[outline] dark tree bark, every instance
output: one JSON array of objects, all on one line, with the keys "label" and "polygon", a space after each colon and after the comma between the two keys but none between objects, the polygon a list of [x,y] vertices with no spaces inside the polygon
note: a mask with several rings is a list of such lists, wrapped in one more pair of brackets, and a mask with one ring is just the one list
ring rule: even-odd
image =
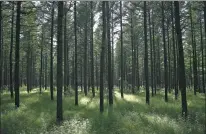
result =
[{"label": "dark tree bark", "polygon": [[0,1],[0,91],[4,90],[2,88],[2,48],[3,46],[2,41],[2,37],[1,39],[2,35],[2,1]]},{"label": "dark tree bark", "polygon": [[[13,50],[13,32],[14,18],[14,2],[12,2],[12,13],[11,28],[11,40],[10,44],[11,42],[10,47],[10,88],[11,98],[13,98],[13,76],[12,73],[13,75],[12,69],[13,71],[12,66],[13,68],[12,62],[13,60],[12,56]],[[1,33],[0,35],[1,37]]]},{"label": "dark tree bark", "polygon": [[168,90],[170,94],[171,92],[171,69],[170,71],[171,67],[170,69],[171,64],[170,55],[170,49],[171,49],[170,45],[170,41],[168,40],[170,40],[169,35],[169,24],[170,22],[169,21],[171,20],[167,19],[167,39],[168,47],[167,45],[168,51]]},{"label": "dark tree bark", "polygon": [[104,88],[104,67],[105,69],[104,64],[105,64],[104,61],[105,50],[106,40],[106,21],[105,17],[106,13],[105,8],[105,1],[103,1],[102,4],[102,19],[103,23],[102,21],[103,25],[102,40],[101,52],[100,67],[100,112],[102,113],[104,110],[104,92],[103,94]]},{"label": "dark tree bark", "polygon": [[191,4],[189,10],[190,17],[191,29],[192,43],[193,57],[193,68],[194,82],[194,95],[196,95],[197,90],[198,86],[198,82],[197,78],[198,80],[197,75],[197,63],[196,48],[195,37],[193,24],[192,13]]},{"label": "dark tree bark", "polygon": [[78,79],[77,72],[77,24],[76,20],[77,22],[76,13],[77,15],[76,10],[76,0],[74,3],[74,27],[75,41],[75,72],[74,70],[75,74],[75,79],[74,77],[75,83],[75,105],[78,105],[78,84],[77,77]]},{"label": "dark tree bark", "polygon": [[144,64],[145,74],[146,93],[146,103],[148,104],[150,103],[149,96],[149,85],[148,70],[148,51],[147,36],[147,9],[146,0],[144,3],[144,36],[145,50]]},{"label": "dark tree bark", "polygon": [[124,95],[123,97],[123,92],[124,84],[123,86],[124,78],[124,74],[123,69],[124,71],[123,67],[124,69],[123,64],[124,64],[123,61],[123,37],[122,22],[122,1],[120,1],[120,18],[121,16],[120,21],[120,25],[121,33],[120,37],[121,41],[121,87],[120,85],[121,91],[121,96],[123,99]]},{"label": "dark tree bark", "polygon": [[181,91],[181,95],[182,107],[182,115],[187,116],[187,106],[186,91],[186,87],[185,72],[184,55],[183,47],[182,42],[182,36],[180,24],[179,6],[179,2],[177,1],[174,2],[175,12],[175,21],[176,31],[178,43],[179,57],[178,61],[179,67],[179,78],[180,76],[179,83],[179,87]]},{"label": "dark tree bark", "polygon": [[68,56],[67,51],[67,46],[68,48],[67,44],[68,46],[67,41],[67,14],[66,7],[66,3],[65,1],[65,5],[64,18],[64,94],[66,94],[68,88],[67,85],[67,67],[68,69],[67,60],[68,62],[67,58],[67,54]]},{"label": "dark tree bark", "polygon": [[204,77],[205,77],[204,70],[204,52],[203,41],[202,28],[202,21],[201,20],[202,18],[200,13],[200,21],[199,19],[200,23],[200,30],[201,44],[201,48],[202,62],[202,66],[201,64],[202,68],[202,92],[205,93],[205,83],[204,80],[205,82]]},{"label": "dark tree bark", "polygon": [[[87,51],[87,17],[86,19],[84,31],[85,32],[85,36],[84,39],[85,37],[84,46],[84,92],[86,97],[87,95],[88,90],[87,88],[88,84],[87,86],[88,80],[87,71],[88,73],[87,66],[87,55],[88,57],[87,53],[88,49]],[[86,4],[86,9],[87,7],[87,2]],[[87,13],[86,14],[87,16]]]},{"label": "dark tree bark", "polygon": [[63,120],[63,116],[62,99],[62,86],[63,82],[62,84],[63,76],[62,71],[63,67],[62,64],[63,52],[62,54],[63,49],[62,34],[63,28],[62,24],[63,20],[63,1],[59,2],[58,3],[58,16],[57,25],[58,23],[57,28],[57,122],[61,122]]},{"label": "dark tree bark", "polygon": [[[150,56],[154,59],[150,59],[153,60],[154,63],[152,63],[153,65],[153,70],[152,68],[153,72],[153,78],[154,90],[154,94],[156,94],[156,92],[157,88],[156,90],[157,86],[156,88],[157,80],[157,75],[156,77],[157,72],[155,71],[157,71],[156,66],[156,58],[155,43],[155,32],[154,28],[155,30],[154,25],[154,16],[152,19],[152,40],[153,54],[155,56]],[[152,12],[152,17],[153,15],[153,10]]]},{"label": "dark tree bark", "polygon": [[109,105],[112,105],[113,103],[113,80],[112,75],[113,77],[112,72],[112,63],[111,50],[110,35],[110,12],[109,3],[107,0],[106,4],[107,18],[107,37],[108,53],[108,82],[109,98]]},{"label": "dark tree bark", "polygon": [[94,62],[93,47],[93,1],[90,2],[91,14],[91,47],[90,45],[91,49],[90,47],[91,51],[91,80],[92,94],[94,98],[95,96],[94,81]]},{"label": "dark tree bark", "polygon": [[[206,42],[206,1],[204,1],[204,23],[205,37],[205,44]],[[206,93],[205,90],[205,88],[203,89],[204,93]],[[205,50],[205,55],[206,53],[206,47],[204,48]],[[206,63],[206,57],[205,59],[205,65]],[[205,81],[204,82],[205,84]]]},{"label": "dark tree bark", "polygon": [[131,39],[132,53],[132,92],[134,95],[135,91],[135,87],[136,83],[135,85],[136,80],[135,71],[136,73],[135,69],[136,67],[135,66],[135,62],[136,56],[135,58],[136,54],[135,55],[136,51],[135,53],[136,50],[134,44],[134,40],[133,25],[133,11],[129,11],[131,12],[131,29],[130,27],[131,31]]},{"label": "dark tree bark", "polygon": [[165,87],[165,101],[168,102],[168,90],[167,92],[168,88],[168,74],[167,59],[167,52],[166,48],[165,33],[165,28],[164,23],[165,25],[164,21],[165,23],[164,16],[164,2],[162,2],[162,26],[163,40],[164,54],[164,73]]},{"label": "dark tree bark", "polygon": [[177,75],[176,66],[176,45],[175,38],[174,33],[175,35],[174,31],[175,33],[174,28],[174,15],[173,6],[173,2],[171,2],[171,13],[172,27],[172,40],[173,54],[173,65],[174,75],[173,79],[175,80],[173,80],[175,92],[175,98],[177,101],[178,90],[176,82],[177,84],[176,76],[177,78],[176,73]]},{"label": "dark tree bark", "polygon": [[43,29],[43,25],[42,27],[42,36],[41,39],[42,37],[41,41],[42,39],[41,44],[40,48],[41,46],[40,50],[41,48],[40,52],[41,50],[40,54],[41,52],[40,59],[40,76],[39,80],[40,88],[40,95],[42,92],[42,84],[43,86],[42,79],[43,65],[43,41],[44,43],[43,39],[44,41],[43,37],[44,39],[43,35],[44,31]]},{"label": "dark tree bark", "polygon": [[150,64],[151,68],[151,82],[152,96],[154,96],[154,84],[153,69],[153,52],[152,54],[153,50],[152,35],[151,21],[150,17],[151,19],[150,14],[150,9],[148,14],[149,14],[148,18],[149,16],[149,29],[150,43],[150,58],[151,66]]},{"label": "dark tree bark", "polygon": [[15,92],[15,105],[18,109],[20,103],[19,98],[19,63],[20,55],[19,51],[20,37],[20,17],[21,7],[21,3],[19,0],[17,3],[17,8],[16,23],[16,40],[15,55],[15,73],[14,78],[15,82],[14,80],[15,84],[14,82]]},{"label": "dark tree bark", "polygon": [[[47,50],[45,52],[45,67],[44,71],[45,75],[44,73],[45,77],[45,79],[44,86],[46,91],[47,89]],[[47,49],[47,47],[45,48]],[[45,43],[45,45],[46,45],[46,44]]]},{"label": "dark tree bark", "polygon": [[51,46],[50,50],[51,48],[50,55],[50,92],[51,100],[54,100],[53,93],[53,33],[54,25],[53,27],[54,23],[54,1],[52,2],[52,6],[51,21]]}]

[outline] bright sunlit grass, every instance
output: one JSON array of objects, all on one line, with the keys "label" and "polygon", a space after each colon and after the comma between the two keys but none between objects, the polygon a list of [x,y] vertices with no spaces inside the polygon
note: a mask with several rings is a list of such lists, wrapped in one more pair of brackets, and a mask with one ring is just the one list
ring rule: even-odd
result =
[{"label": "bright sunlit grass", "polygon": [[43,91],[40,95],[38,87],[28,94],[26,88],[22,88],[20,94],[20,108],[15,109],[14,104],[14,100],[10,99],[10,95],[9,92],[4,92],[1,96],[1,130],[3,134],[28,133],[41,134],[39,133],[55,134],[59,133],[66,134],[151,134],[203,134],[205,131],[205,96],[201,94],[194,96],[192,92],[187,92],[188,108],[189,113],[187,121],[181,117],[181,101],[180,97],[175,101],[173,93],[169,94],[169,103],[164,102],[164,93],[159,93],[155,96],[150,98],[150,105],[145,104],[145,93],[141,92],[134,94],[124,94],[124,98],[122,99],[118,88],[114,90],[114,103],[113,108],[108,106],[108,97],[105,93],[104,109],[104,113],[100,115],[99,108],[99,94],[98,90],[94,99],[90,90],[88,96],[84,96],[83,92],[79,92],[79,106],[74,106],[74,93],[63,97],[63,109],[64,121],[60,126],[56,125],[56,93],[55,96],[55,100],[51,102],[50,97],[49,89]]}]

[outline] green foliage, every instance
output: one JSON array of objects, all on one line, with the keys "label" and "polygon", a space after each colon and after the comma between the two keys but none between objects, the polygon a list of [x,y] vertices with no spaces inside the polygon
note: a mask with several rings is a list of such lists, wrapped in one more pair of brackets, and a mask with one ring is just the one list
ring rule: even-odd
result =
[{"label": "green foliage", "polygon": [[[134,95],[130,94],[125,94],[122,100],[118,89],[115,89],[114,94],[115,95],[113,108],[109,107],[107,97],[105,97],[105,111],[102,115],[98,110],[99,104],[99,95],[92,99],[92,93],[89,93],[86,98],[81,91],[79,98],[79,106],[74,106],[74,95],[64,96],[63,99],[64,122],[60,126],[55,124],[56,120],[56,93],[55,96],[55,100],[51,102],[48,90],[39,95],[39,89],[32,90],[30,94],[26,94],[26,89],[21,89],[20,98],[20,109],[14,109],[14,101],[10,97],[9,93],[7,92],[2,93],[1,116],[1,130],[4,134],[27,133],[39,133],[54,134],[58,133],[67,134],[138,134],[150,133],[157,134],[166,134],[164,133],[173,134],[200,134],[204,133],[205,113],[205,103],[204,105],[205,96],[201,94],[193,95],[193,92],[188,90],[188,103],[189,115],[186,120],[181,117],[181,101],[179,97],[177,101],[174,98],[174,93],[169,94],[169,103],[164,102],[164,93],[160,90],[157,95],[151,98],[151,105],[145,105],[145,94],[142,89],[139,93]],[[99,94],[97,90],[97,95]]]}]

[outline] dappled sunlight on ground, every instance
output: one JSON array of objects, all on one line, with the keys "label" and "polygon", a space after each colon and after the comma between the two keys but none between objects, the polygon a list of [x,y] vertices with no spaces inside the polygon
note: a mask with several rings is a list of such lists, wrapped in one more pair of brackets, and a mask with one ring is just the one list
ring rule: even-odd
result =
[{"label": "dappled sunlight on ground", "polygon": [[170,117],[163,115],[165,116],[162,115],[154,114],[150,113],[152,114],[145,114],[141,115],[144,116],[149,122],[153,124],[157,124],[161,126],[166,126],[173,127],[175,129],[179,129],[178,123],[173,119],[169,118]]},{"label": "dappled sunlight on ground", "polygon": [[80,104],[85,105],[87,105],[91,100],[91,98],[86,97],[82,97],[80,100]]},{"label": "dappled sunlight on ground", "polygon": [[[124,94],[124,98],[123,99],[127,101],[130,102],[132,102],[143,103],[143,102],[140,98],[139,99],[137,95],[129,94]],[[114,94],[117,99],[122,99],[121,97],[121,93],[117,91],[114,91]]]},{"label": "dappled sunlight on ground", "polygon": [[60,125],[56,125],[56,90],[54,93],[54,101],[50,100],[49,88],[46,90],[42,89],[42,94],[39,94],[39,88],[34,89],[28,94],[25,89],[20,89],[20,106],[17,110],[14,106],[14,99],[11,99],[9,92],[2,93],[1,116],[2,126],[1,126],[3,133],[31,133],[29,132],[52,134],[60,133],[65,134],[142,134],[149,133],[156,134],[182,134],[186,133],[191,134],[202,134],[204,130],[205,115],[204,111],[205,105],[203,97],[199,95],[195,96],[191,93],[188,93],[188,120],[186,121],[181,118],[181,101],[180,97],[176,100],[172,99],[173,95],[172,93],[168,95],[169,99],[169,103],[164,101],[164,93],[157,92],[159,93],[150,99],[150,105],[145,105],[145,93],[141,93],[139,92],[135,94],[124,93],[124,98],[122,98],[119,89],[114,90],[114,102],[113,107],[109,107],[108,95],[105,91],[104,100],[104,113],[99,113],[99,91],[96,91],[96,95],[93,99],[91,91],[86,97],[83,92],[79,92],[79,106],[74,106],[74,92],[72,92],[68,95],[63,95],[63,116],[64,122]]}]

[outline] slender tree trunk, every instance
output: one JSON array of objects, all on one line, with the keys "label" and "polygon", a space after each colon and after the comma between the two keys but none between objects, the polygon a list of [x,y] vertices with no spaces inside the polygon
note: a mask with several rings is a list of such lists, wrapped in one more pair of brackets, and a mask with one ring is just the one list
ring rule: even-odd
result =
[{"label": "slender tree trunk", "polygon": [[[152,19],[152,40],[153,54],[154,56],[151,55],[152,59],[150,59],[154,61],[155,62],[151,64],[153,64],[153,70],[152,68],[153,72],[153,78],[154,90],[154,94],[156,94],[156,92],[157,88],[156,90],[157,86],[156,88],[157,80],[157,75],[156,77],[157,72],[155,71],[157,71],[156,66],[156,57],[155,42],[155,37],[154,22],[154,16]],[[153,10],[152,12],[152,17],[153,15]]]},{"label": "slender tree trunk", "polygon": [[[200,17],[200,21],[199,19],[200,23],[200,30],[201,44],[201,48],[202,62],[202,66],[201,64],[202,68],[202,90],[204,94],[205,92],[205,84],[204,80],[205,82],[204,77],[205,77],[204,70],[204,52],[203,41],[202,28],[202,20],[201,22],[202,17]],[[200,15],[201,16],[201,13]],[[206,28],[205,27],[205,29],[206,29]]]},{"label": "slender tree trunk", "polygon": [[15,81],[14,85],[15,89],[15,105],[18,109],[20,103],[19,100],[19,63],[20,55],[19,51],[20,37],[20,17],[21,7],[21,3],[19,0],[17,3],[17,9],[16,24],[16,40],[15,55],[15,73],[14,77]]},{"label": "slender tree trunk", "polygon": [[[88,81],[87,72],[88,71],[87,68],[87,18],[85,24],[85,30],[84,28],[85,34],[84,49],[84,92],[86,97],[87,95],[88,89],[87,88],[88,84],[87,86]],[[86,2],[86,6],[87,8],[87,4]]]},{"label": "slender tree trunk", "polygon": [[77,22],[76,13],[77,15],[76,10],[76,0],[74,3],[74,27],[75,41],[75,72],[74,70],[75,74],[75,79],[74,77],[75,83],[75,105],[78,105],[78,84],[77,77],[78,79],[77,72],[77,24],[76,20]]},{"label": "slender tree trunk", "polygon": [[121,87],[120,85],[121,91],[121,96],[123,99],[124,95],[123,97],[123,92],[124,84],[123,86],[124,79],[123,64],[123,37],[122,22],[122,1],[120,1],[120,18],[121,16],[120,22],[121,36],[120,34],[121,44]]},{"label": "slender tree trunk", "polygon": [[146,102],[148,105],[150,101],[149,100],[149,85],[148,70],[148,52],[147,37],[147,9],[146,0],[144,3],[144,36],[145,50],[144,64],[145,74],[146,93]]},{"label": "slender tree trunk", "polygon": [[[204,23],[205,37],[205,44],[206,42],[206,1],[204,1]],[[205,53],[206,55],[206,47],[204,47]],[[206,93],[205,88],[203,90],[204,93]],[[205,65],[206,63],[206,57],[205,59]],[[205,83],[205,82],[206,81],[202,82]]]},{"label": "slender tree trunk", "polygon": [[45,67],[44,71],[45,75],[45,84],[44,82],[45,86],[44,84],[45,90],[47,90],[47,48],[46,46],[45,59]]},{"label": "slender tree trunk", "polygon": [[109,104],[112,105],[113,103],[113,85],[112,70],[112,64],[111,57],[112,59],[111,54],[111,50],[110,35],[110,12],[109,3],[107,0],[106,4],[107,18],[107,37],[108,53],[108,82],[109,98]]},{"label": "slender tree trunk", "polygon": [[52,6],[51,21],[51,44],[50,59],[50,92],[51,100],[54,100],[53,93],[53,31],[54,27],[53,29],[54,17],[54,1],[52,2]]},{"label": "slender tree trunk", "polygon": [[103,26],[102,39],[101,53],[100,70],[100,112],[102,113],[104,110],[104,92],[103,94],[104,88],[104,67],[105,69],[104,64],[105,64],[104,61],[105,50],[106,40],[106,21],[105,17],[106,13],[105,8],[105,1],[103,1],[102,4],[102,13],[103,17],[102,15]]},{"label": "slender tree trunk", "polygon": [[64,19],[64,93],[66,96],[67,88],[68,90],[67,83],[67,67],[68,69],[67,63],[68,59],[67,61],[67,44],[68,46],[67,41],[67,15],[66,6],[66,2],[65,4]]},{"label": "slender tree trunk", "polygon": [[94,98],[95,96],[94,81],[94,62],[93,47],[93,1],[90,2],[91,12],[91,80],[92,92]]},{"label": "slender tree trunk", "polygon": [[149,16],[148,15],[149,19],[149,29],[150,43],[150,58],[151,66],[150,64],[151,68],[151,82],[152,96],[154,96],[154,85],[153,87],[154,83],[153,70],[153,53],[152,52],[153,50],[152,45],[153,47],[152,40],[152,30],[151,25],[151,21],[150,17],[151,19],[150,14],[150,9],[148,14]]},{"label": "slender tree trunk", "polygon": [[40,50],[41,48],[40,52],[41,50],[40,54],[41,52],[40,59],[40,76],[39,80],[40,86],[40,95],[42,92],[42,85],[43,85],[42,81],[42,77],[43,63],[43,32],[44,34],[43,25],[42,28],[42,39],[41,46]]},{"label": "slender tree trunk", "polygon": [[133,35],[134,37],[133,32],[133,13],[134,12],[130,11],[131,13],[130,18],[131,16],[131,29],[130,27],[131,31],[131,40],[132,54],[132,92],[134,95],[135,90],[134,92],[135,86],[135,66],[134,59],[135,61],[134,54],[134,39]]},{"label": "slender tree trunk", "polygon": [[2,37],[1,39],[2,35],[2,1],[0,1],[0,89],[1,93],[3,89],[2,88],[2,48],[3,46],[2,41]]},{"label": "slender tree trunk", "polygon": [[57,28],[57,79],[58,77],[57,82],[57,121],[58,123],[62,121],[63,120],[63,116],[62,99],[62,87],[63,81],[62,83],[63,77],[62,71],[63,67],[62,64],[63,52],[62,54],[63,49],[62,34],[63,28],[62,24],[63,20],[63,1],[59,2],[58,3],[58,18],[57,25],[58,23]]},{"label": "slender tree trunk", "polygon": [[194,37],[195,39],[194,34],[194,30],[193,32],[194,28],[193,26],[192,11],[191,6],[190,4],[189,12],[190,16],[191,28],[192,43],[193,55],[193,68],[194,82],[194,93],[196,96],[196,92],[198,87],[197,88],[198,84],[196,83],[198,83],[197,76],[197,65],[196,50],[196,46],[195,41]]},{"label": "slender tree trunk", "polygon": [[[13,57],[12,59],[13,48],[13,32],[14,18],[14,2],[12,2],[12,13],[11,28],[11,37],[10,52],[10,88],[11,98],[13,98],[13,76],[12,73],[13,75],[12,69],[13,71],[12,66]],[[0,9],[1,11],[1,7]],[[0,35],[1,37],[1,33]]]},{"label": "slender tree trunk", "polygon": [[168,49],[168,90],[170,94],[171,92],[171,73],[170,66],[171,62],[170,57],[170,49],[171,49],[170,45],[170,41],[168,40],[170,40],[169,35],[169,23],[170,23],[168,19],[167,21],[167,39],[168,47],[167,45]]},{"label": "slender tree trunk", "polygon": [[181,95],[182,107],[182,116],[183,114],[186,118],[187,116],[187,104],[186,93],[186,89],[185,72],[184,55],[183,47],[182,42],[182,36],[180,24],[179,6],[179,2],[177,1],[174,2],[175,12],[175,21],[176,31],[178,43],[179,57],[178,61],[179,67],[179,78],[180,76],[179,83],[179,87],[181,91]]},{"label": "slender tree trunk", "polygon": [[168,74],[167,59],[167,52],[166,47],[165,34],[165,30],[164,21],[165,23],[164,18],[164,2],[162,2],[162,26],[163,40],[164,54],[164,73],[165,87],[165,101],[168,102],[168,90],[167,92],[168,88]]},{"label": "slender tree trunk", "polygon": [[96,55],[96,87],[98,91],[98,87],[99,83],[98,80],[99,79],[98,74],[98,63],[97,58],[98,60],[97,56],[97,52]]},{"label": "slender tree trunk", "polygon": [[172,39],[173,53],[173,65],[174,75],[173,79],[174,77],[173,84],[174,82],[175,96],[176,101],[177,99],[178,91],[176,81],[177,83],[176,76],[177,78],[176,73],[177,75],[176,66],[176,45],[175,38],[174,33],[175,35],[174,31],[175,33],[174,28],[174,15],[173,6],[173,2],[171,2],[171,12],[172,26]]}]

